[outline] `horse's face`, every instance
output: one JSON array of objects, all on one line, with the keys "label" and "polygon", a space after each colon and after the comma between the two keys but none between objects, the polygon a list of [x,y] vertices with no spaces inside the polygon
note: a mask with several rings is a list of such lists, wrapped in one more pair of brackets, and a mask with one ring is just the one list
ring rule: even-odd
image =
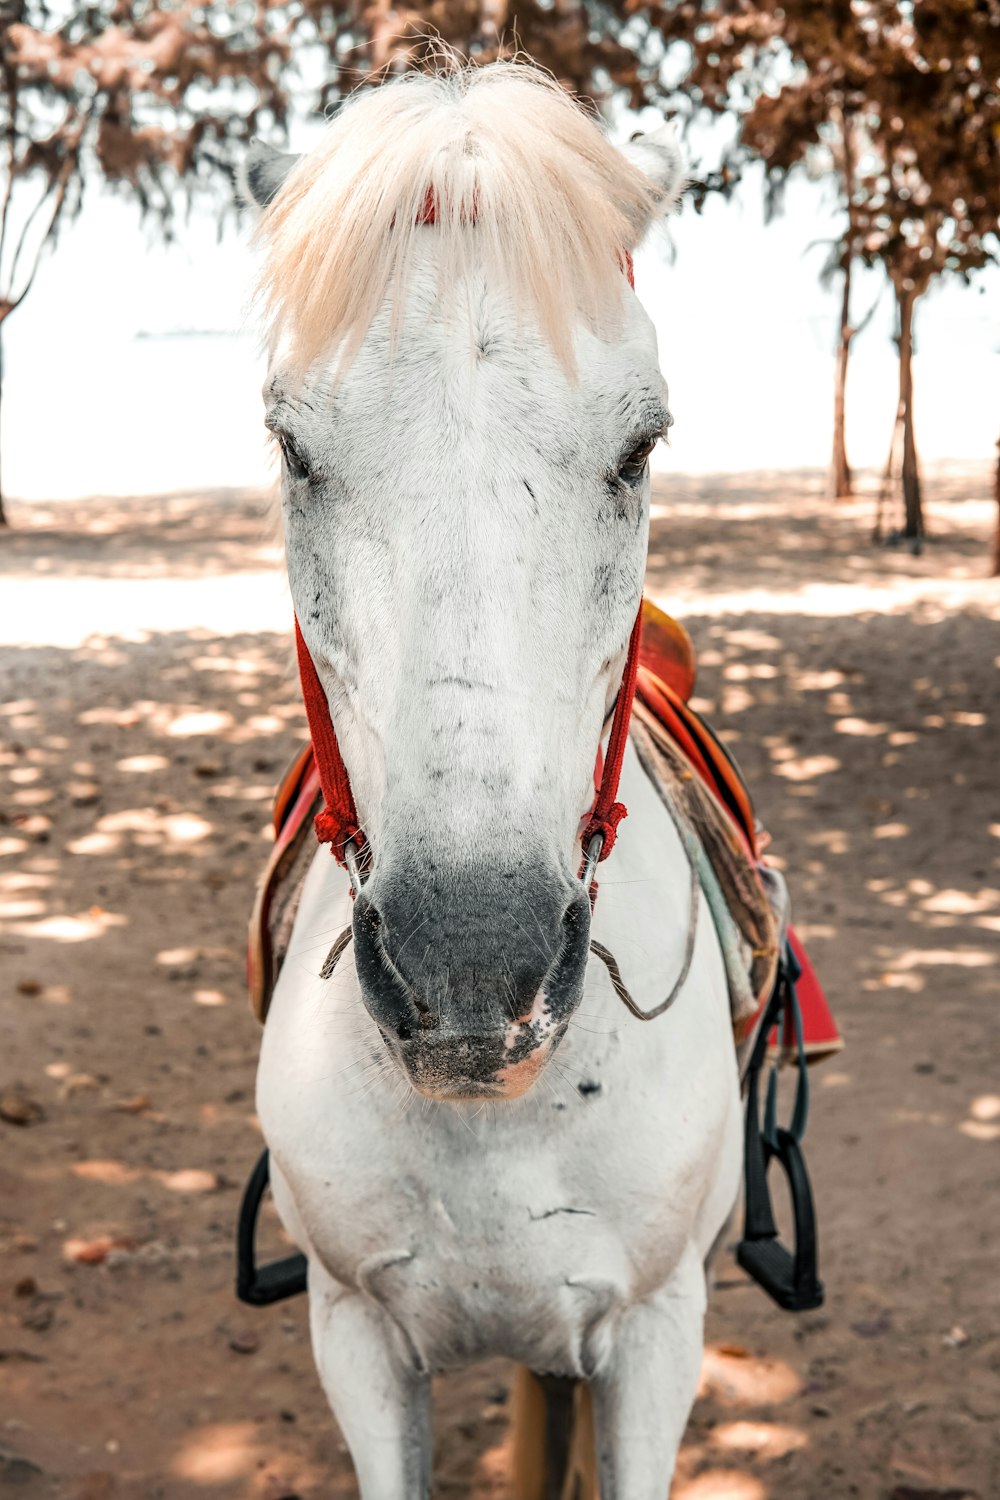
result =
[{"label": "horse's face", "polygon": [[576,379],[473,265],[463,295],[437,299],[436,235],[419,238],[407,283],[406,312],[390,361],[388,310],[377,314],[351,364],[335,383],[323,372],[292,382],[277,358],[265,384],[266,422],[283,448],[282,503],[290,584],[300,626],[324,686],[374,864],[354,912],[355,957],[364,1000],[396,1061],[419,1091],[438,1098],[515,1096],[532,1085],[580,1001],[589,946],[590,904],[579,878],[579,822],[593,801],[595,754],[621,679],[629,635],[640,603],[649,517],[648,453],[669,422],[652,325],[631,293],[615,340],[575,329]]}]

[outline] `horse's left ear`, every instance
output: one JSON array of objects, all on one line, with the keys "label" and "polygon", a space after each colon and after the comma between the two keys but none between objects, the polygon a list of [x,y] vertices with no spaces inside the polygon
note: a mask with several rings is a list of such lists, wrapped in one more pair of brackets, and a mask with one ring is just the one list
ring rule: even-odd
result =
[{"label": "horse's left ear", "polygon": [[657,209],[660,214],[666,214],[675,208],[686,183],[685,162],[675,125],[668,122],[653,132],[636,136],[621,150],[631,166],[638,168],[654,185],[657,191]]},{"label": "horse's left ear", "polygon": [[256,139],[251,144],[237,172],[237,195],[242,202],[264,208],[273,200],[300,158],[297,154],[283,152]]}]

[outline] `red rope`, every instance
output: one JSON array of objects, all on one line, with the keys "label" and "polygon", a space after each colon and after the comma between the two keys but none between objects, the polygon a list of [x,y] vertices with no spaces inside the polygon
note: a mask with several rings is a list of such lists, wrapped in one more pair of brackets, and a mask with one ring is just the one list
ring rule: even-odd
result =
[{"label": "red rope", "polygon": [[[369,848],[359,823],[350,781],[331,719],[327,697],[296,618],[295,631],[300,679],[315,759],[325,805],[315,818],[316,835],[320,843],[330,843],[335,857],[344,865],[344,846],[352,841],[363,864]],[[597,796],[581,840],[585,851],[596,834],[604,835],[599,861],[605,859],[615,844],[618,825],[627,814],[627,807],[616,801],[636,687],[641,626],[641,607],[630,636],[625,668],[614,711],[612,726]]]},{"label": "red rope", "polygon": [[598,859],[603,862],[614,846],[618,825],[627,814],[627,808],[616,800],[636,687],[642,614],[641,606],[631,633],[625,668],[614,712],[614,716],[598,794],[582,837],[582,844],[585,855],[591,840],[598,834],[603,835],[603,843]]},{"label": "red rope", "polygon": [[[316,835],[320,843],[330,843],[336,859],[345,865],[345,844],[352,842],[363,865],[371,858],[366,838],[360,827],[350,781],[330,715],[328,700],[296,618],[295,635],[301,686],[324,803],[315,820]],[[635,693],[641,623],[641,606],[630,639],[625,670],[615,709],[609,745],[597,798],[583,837],[584,850],[597,832],[604,836],[599,860],[606,858],[614,845],[617,827],[628,811],[616,798]],[[433,225],[436,215],[436,198],[429,188],[418,222]],[[633,258],[627,250],[622,252],[619,259],[630,286],[634,287]],[[476,219],[473,204],[472,223]]]},{"label": "red rope", "polygon": [[342,757],[330,714],[328,700],[296,618],[295,631],[300,681],[324,803],[314,822],[319,843],[330,843],[334,855],[341,864],[345,864],[344,849],[347,842],[353,842],[361,860],[367,849],[365,837],[358,823],[356,808],[347,770]]}]

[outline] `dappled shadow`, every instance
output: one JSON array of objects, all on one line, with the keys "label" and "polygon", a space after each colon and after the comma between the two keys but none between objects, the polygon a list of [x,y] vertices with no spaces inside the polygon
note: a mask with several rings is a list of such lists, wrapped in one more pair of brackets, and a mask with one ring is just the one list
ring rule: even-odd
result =
[{"label": "dappled shadow", "polygon": [[[323,1404],[312,1374],[301,1307],[258,1321],[243,1316],[232,1295],[233,1231],[239,1187],[260,1146],[252,1099],[258,1032],[247,1014],[243,974],[246,915],[268,839],[269,806],[275,780],[305,729],[287,636],[218,638],[196,629],[139,642],[96,642],[73,651],[26,647],[4,653],[5,707],[0,720],[0,941],[4,1038],[0,1093],[26,1100],[41,1112],[18,1136],[16,1162],[1,1161],[4,1316],[0,1317],[6,1412],[28,1424],[18,1449],[55,1474],[140,1473],[164,1479],[161,1494],[246,1495],[247,1479],[284,1465],[292,1478],[350,1472],[331,1423],[318,1437]],[[315,1431],[300,1439],[298,1386],[313,1399]],[[52,1381],[74,1390],[74,1411],[55,1418]],[[298,1468],[280,1455],[310,1453]]]},{"label": "dappled shadow", "polygon": [[241,489],[186,490],[163,495],[121,498],[99,496],[72,501],[10,503],[11,527],[0,535],[0,580],[18,576],[68,578],[188,578],[258,571],[262,567],[275,567],[281,560],[279,515],[275,496],[269,490]]},{"label": "dappled shadow", "polygon": [[934,465],[926,477],[926,500],[930,541],[916,558],[907,546],[874,546],[871,539],[878,475],[862,472],[857,477],[858,499],[837,503],[826,497],[827,475],[819,470],[707,475],[659,475],[653,490],[654,546],[650,559],[649,580],[653,590],[684,601],[752,591],[776,608],[776,597],[841,586],[840,601],[832,594],[823,613],[852,612],[859,605],[878,610],[892,608],[897,589],[900,600],[921,595],[920,583],[982,579],[989,573],[990,555],[987,539],[996,520],[990,463]]},{"label": "dappled shadow", "polygon": [[[10,1426],[1,1443],[42,1467],[38,1492],[78,1497],[255,1500],[355,1494],[349,1463],[312,1368],[301,1301],[256,1314],[232,1298],[232,1230],[241,1182],[259,1147],[252,1089],[259,1035],[244,1006],[243,945],[252,886],[267,847],[270,791],[304,729],[285,612],[249,628],[242,614],[205,628],[226,575],[274,572],[276,554],[255,553],[251,502],[180,496],[159,513],[120,505],[99,535],[45,526],[4,543],[2,567],[25,577],[108,580],[129,609],[96,636],[82,615],[66,646],[29,644],[4,649],[0,753],[0,1094],[28,1110],[20,1125],[0,1120],[0,1370]],[[1000,797],[996,766],[1000,598],[981,580],[986,528],[955,495],[955,532],[921,557],[869,552],[849,512],[822,519],[815,488],[787,521],[788,491],[753,492],[729,475],[727,482],[670,481],[653,532],[651,583],[668,606],[679,598],[701,655],[697,699],[738,755],[791,886],[795,912],[847,1040],[847,1051],[815,1073],[809,1152],[819,1203],[827,1308],[798,1320],[776,1312],[724,1256],[709,1321],[712,1346],[678,1474],[677,1500],[889,1495],[894,1485],[968,1489],[986,1500],[1000,1309],[993,1260],[999,1228],[987,1188],[1000,1129],[994,1042],[1000,895]],[[498,1364],[440,1384],[437,1423],[441,1494],[499,1500],[506,1493],[509,1369]],[[126,584],[141,576],[163,585],[155,604]]]}]

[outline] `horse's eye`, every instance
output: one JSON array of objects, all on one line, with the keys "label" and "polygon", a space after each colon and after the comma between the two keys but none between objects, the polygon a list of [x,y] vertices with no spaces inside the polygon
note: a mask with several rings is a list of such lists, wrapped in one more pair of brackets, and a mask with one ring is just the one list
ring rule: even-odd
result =
[{"label": "horse's eye", "polygon": [[308,480],[310,476],[307,466],[287,437],[281,437],[279,441],[284,461],[290,475],[298,481]]},{"label": "horse's eye", "polygon": [[651,438],[646,440],[631,451],[618,468],[618,478],[623,482],[633,486],[638,484],[644,476],[649,457],[655,446],[656,438]]}]

